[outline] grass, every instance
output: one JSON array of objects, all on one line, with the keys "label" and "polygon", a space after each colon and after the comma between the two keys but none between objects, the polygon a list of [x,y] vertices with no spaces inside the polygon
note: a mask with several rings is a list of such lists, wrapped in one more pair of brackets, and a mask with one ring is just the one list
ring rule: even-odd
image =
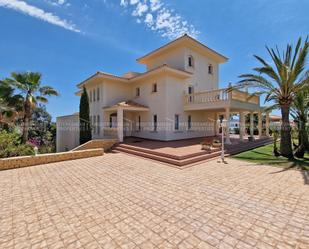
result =
[{"label": "grass", "polygon": [[256,163],[265,165],[269,165],[282,167],[287,168],[296,168],[304,170],[309,170],[309,154],[305,154],[305,157],[302,159],[298,159],[290,160],[284,157],[275,157],[273,154],[273,144],[272,144],[261,147],[232,156],[233,158],[237,159]]}]

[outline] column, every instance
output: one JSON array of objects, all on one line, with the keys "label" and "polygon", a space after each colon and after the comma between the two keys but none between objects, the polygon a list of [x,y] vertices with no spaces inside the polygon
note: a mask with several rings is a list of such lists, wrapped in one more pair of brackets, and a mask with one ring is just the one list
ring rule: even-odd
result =
[{"label": "column", "polygon": [[103,139],[105,135],[106,122],[105,118],[106,119],[105,115],[105,111],[102,111],[102,123],[101,127],[102,137]]},{"label": "column", "polygon": [[123,110],[120,106],[117,110],[117,133],[119,142],[123,142]]},{"label": "column", "polygon": [[239,135],[240,141],[243,141],[244,140],[245,130],[245,119],[244,112],[240,112],[239,127]]},{"label": "column", "polygon": [[225,143],[227,144],[231,144],[230,137],[230,129],[229,131],[230,127],[230,109],[228,108],[227,107],[225,111],[226,113],[225,112],[226,120],[226,126],[225,124],[226,136]]},{"label": "column", "polygon": [[259,109],[258,116],[258,127],[259,139],[263,138],[262,137],[262,113]]},{"label": "column", "polygon": [[252,112],[250,112],[250,136],[253,137],[254,135],[254,113]]},{"label": "column", "polygon": [[270,124],[269,123],[269,112],[266,112],[266,122],[265,126],[266,130],[266,136],[270,137],[268,136],[270,136],[269,129]]},{"label": "column", "polygon": [[218,113],[215,113],[215,136],[219,135],[219,126],[218,124],[219,120],[218,122],[219,117]]}]

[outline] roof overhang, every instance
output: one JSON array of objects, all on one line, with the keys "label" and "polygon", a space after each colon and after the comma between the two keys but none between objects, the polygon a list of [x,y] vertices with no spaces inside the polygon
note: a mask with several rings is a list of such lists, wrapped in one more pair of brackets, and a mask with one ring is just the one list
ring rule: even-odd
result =
[{"label": "roof overhang", "polygon": [[148,71],[133,78],[129,79],[130,82],[134,82],[145,79],[149,77],[156,76],[162,74],[164,74],[172,76],[177,78],[184,79],[188,78],[193,75],[192,74],[192,73],[186,71],[173,68],[165,64],[152,70]]},{"label": "roof overhang", "polygon": [[78,88],[82,88],[85,85],[89,83],[94,82],[99,79],[99,80],[103,79],[107,79],[112,81],[125,82],[123,83],[128,82],[128,79],[126,78],[121,77],[114,75],[103,72],[97,71],[99,72],[97,72],[85,80],[78,84],[77,85]]},{"label": "roof overhang", "polygon": [[115,105],[116,106],[112,106],[103,108],[105,112],[106,111],[116,111],[120,108],[124,110],[124,111],[128,111],[139,112],[149,111],[149,108],[137,107],[122,107]]},{"label": "roof overhang", "polygon": [[133,101],[124,101],[111,106],[104,107],[102,108],[106,111],[118,111],[116,110],[121,109],[125,111],[149,111],[149,109],[148,107],[137,103]]},{"label": "roof overhang", "polygon": [[[162,74],[165,74],[170,75],[177,78],[184,79],[188,78],[193,75],[192,74],[192,73],[186,71],[173,68],[165,64],[163,65],[151,70],[144,73],[139,74],[134,77],[130,78],[129,79],[101,72],[98,72],[82,82],[77,85],[77,87],[81,89],[81,88],[87,84],[95,83],[98,80],[106,79],[112,81],[124,83],[131,83],[136,82],[140,80],[146,79],[146,78]],[[82,95],[80,91],[74,93],[78,96]]]},{"label": "roof overhang", "polygon": [[229,59],[228,58],[221,54],[210,48],[193,38],[185,34],[185,35],[159,48],[149,53],[144,56],[139,58],[137,61],[142,64],[146,64],[150,61],[163,54],[173,49],[181,47],[188,47],[202,54],[211,58],[215,61],[219,63],[223,63],[227,61]]}]

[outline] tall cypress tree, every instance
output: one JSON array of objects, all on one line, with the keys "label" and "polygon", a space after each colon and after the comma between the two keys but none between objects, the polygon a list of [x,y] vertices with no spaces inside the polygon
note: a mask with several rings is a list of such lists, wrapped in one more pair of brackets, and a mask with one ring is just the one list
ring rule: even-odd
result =
[{"label": "tall cypress tree", "polygon": [[80,144],[86,143],[92,139],[91,129],[89,112],[89,100],[87,92],[84,86],[83,88],[83,92],[81,96],[79,110],[80,131]]}]

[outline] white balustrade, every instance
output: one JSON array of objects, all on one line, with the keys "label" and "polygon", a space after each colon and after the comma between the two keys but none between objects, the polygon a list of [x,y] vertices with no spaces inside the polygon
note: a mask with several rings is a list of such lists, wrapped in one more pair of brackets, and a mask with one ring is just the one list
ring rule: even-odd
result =
[{"label": "white balustrade", "polygon": [[227,91],[227,89],[219,89],[217,90],[207,91],[194,93],[192,94],[186,94],[184,97],[185,105],[195,104],[208,103],[223,102],[233,100],[231,99],[249,103],[258,104],[259,104],[259,97],[257,96],[251,96],[249,93],[240,91],[239,90]]}]

